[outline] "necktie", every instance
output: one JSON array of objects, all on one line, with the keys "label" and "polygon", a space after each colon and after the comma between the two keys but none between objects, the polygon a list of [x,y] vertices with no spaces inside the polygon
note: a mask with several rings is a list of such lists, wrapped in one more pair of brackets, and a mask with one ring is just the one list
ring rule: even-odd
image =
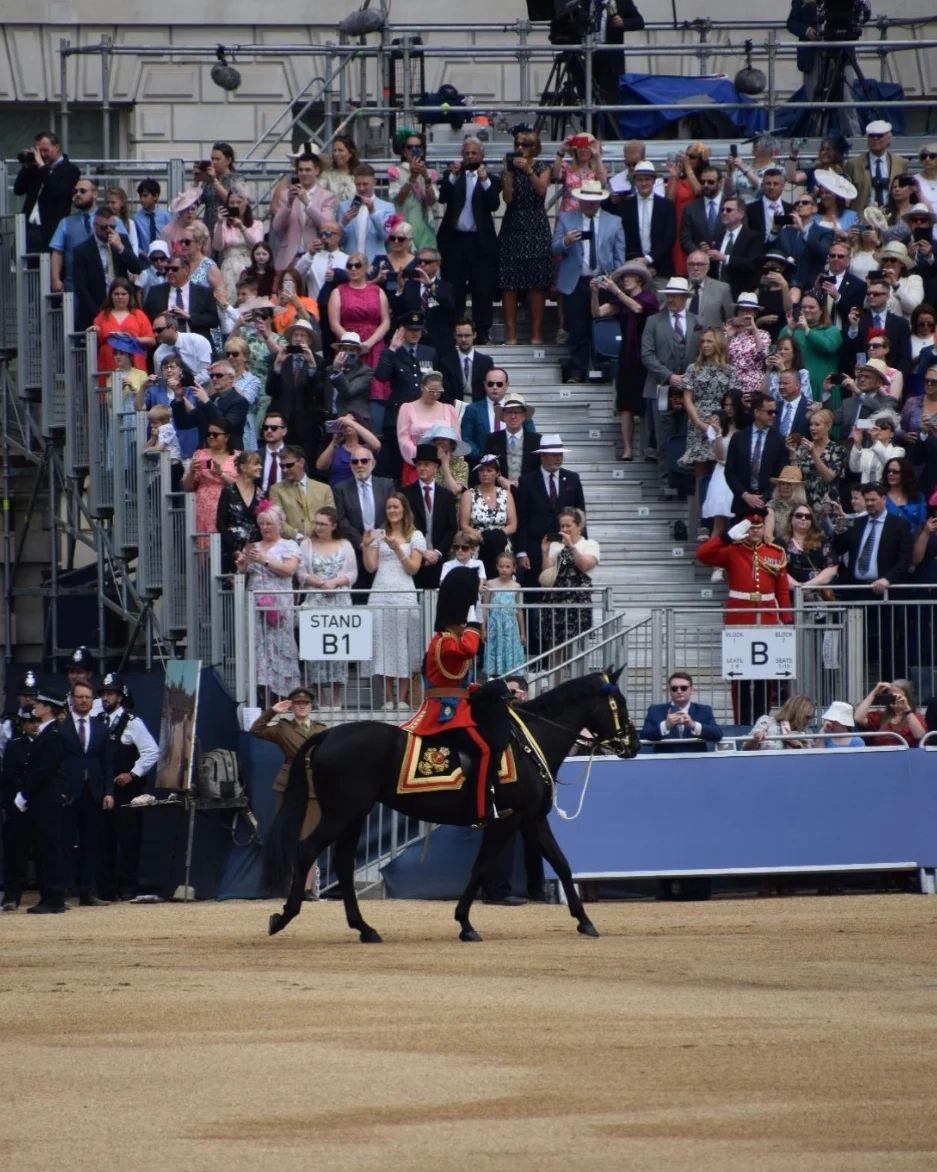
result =
[{"label": "necktie", "polygon": [[145,215],[148,225],[149,233],[149,238],[146,244],[150,245],[157,240],[157,232],[154,212],[146,212]]},{"label": "necktie", "polygon": [[471,363],[469,357],[465,356],[463,363],[463,376],[464,388],[467,392],[471,390]]},{"label": "necktie", "polygon": [[716,235],[717,220],[716,201],[712,199],[708,201],[708,214],[707,219],[708,237],[710,243]]},{"label": "necktie", "polygon": [[784,407],[781,426],[781,431],[784,436],[788,435],[791,427],[793,411],[793,403],[787,402]]},{"label": "necktie", "polygon": [[593,220],[591,227],[591,234],[589,238],[589,266],[592,271],[596,270],[597,266],[597,257],[595,235],[595,225]]},{"label": "necktie", "polygon": [[752,489],[757,489],[765,434],[762,430],[756,428],[754,447],[751,459],[750,482]]},{"label": "necktie", "polygon": [[697,281],[692,281],[693,293],[688,308],[689,312],[695,315],[699,313],[700,303],[700,294],[701,282]]},{"label": "necktie", "polygon": [[79,726],[79,736],[83,753],[87,751],[87,737],[86,722],[84,717],[80,717],[78,722]]},{"label": "necktie", "polygon": [[375,514],[372,487],[370,483],[364,482],[359,482],[359,486],[361,510],[365,529],[370,529],[374,527],[375,519]]},{"label": "necktie", "polygon": [[279,466],[278,453],[270,453],[270,468],[267,483],[268,489],[277,483]]},{"label": "necktie", "polygon": [[868,522],[857,560],[856,571],[857,576],[866,578],[870,575],[872,559],[874,528],[877,523],[877,518],[873,518]]},{"label": "necktie", "polygon": [[558,501],[558,496],[555,473],[549,473],[549,498],[551,505],[555,507]]},{"label": "necktie", "polygon": [[881,205],[885,203],[885,190],[886,184],[883,167],[883,162],[881,158],[877,158],[875,162],[875,175],[873,185],[875,192],[875,202]]},{"label": "necktie", "polygon": [[426,531],[424,534],[428,547],[432,549],[432,495],[430,485],[424,483],[423,488],[423,494],[426,516]]},{"label": "necktie", "polygon": [[90,235],[91,231],[91,223],[90,214],[84,212],[83,217],[83,221],[86,234]]},{"label": "necktie", "polygon": [[884,313],[875,313],[875,327],[880,329],[884,328]]},{"label": "necktie", "polygon": [[678,314],[673,314],[673,327],[674,333],[679,342],[685,342],[685,333],[682,322],[681,316]]},{"label": "necktie", "polygon": [[508,438],[508,442],[511,453],[515,453],[517,446],[517,442],[518,436],[514,433],[509,433]]}]

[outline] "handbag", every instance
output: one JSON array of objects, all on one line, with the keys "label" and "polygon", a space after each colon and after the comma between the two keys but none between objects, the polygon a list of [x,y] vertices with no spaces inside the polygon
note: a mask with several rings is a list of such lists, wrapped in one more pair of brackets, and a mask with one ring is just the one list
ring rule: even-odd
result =
[{"label": "handbag", "polygon": [[256,595],[256,604],[262,615],[262,619],[268,626],[275,627],[280,625],[284,617],[284,612],[278,608],[275,597],[270,594]]}]

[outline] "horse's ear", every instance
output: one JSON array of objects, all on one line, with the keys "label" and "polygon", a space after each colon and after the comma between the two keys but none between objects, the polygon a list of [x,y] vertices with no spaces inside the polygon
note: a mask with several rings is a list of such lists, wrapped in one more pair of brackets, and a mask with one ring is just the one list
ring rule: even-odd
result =
[{"label": "horse's ear", "polygon": [[607,669],[607,674],[611,683],[616,684],[623,670],[623,666],[617,669],[611,667]]}]

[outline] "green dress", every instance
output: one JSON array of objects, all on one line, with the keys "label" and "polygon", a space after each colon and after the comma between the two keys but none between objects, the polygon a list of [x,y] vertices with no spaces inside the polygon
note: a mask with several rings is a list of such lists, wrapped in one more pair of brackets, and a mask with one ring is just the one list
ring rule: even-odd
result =
[{"label": "green dress", "polygon": [[814,400],[822,403],[836,413],[840,407],[841,396],[839,387],[834,387],[830,397],[824,401],[823,383],[826,377],[837,370],[839,354],[843,343],[841,331],[834,325],[815,327],[806,332],[798,327],[792,332],[785,326],[778,338],[793,337],[803,355],[804,367],[809,373]]}]

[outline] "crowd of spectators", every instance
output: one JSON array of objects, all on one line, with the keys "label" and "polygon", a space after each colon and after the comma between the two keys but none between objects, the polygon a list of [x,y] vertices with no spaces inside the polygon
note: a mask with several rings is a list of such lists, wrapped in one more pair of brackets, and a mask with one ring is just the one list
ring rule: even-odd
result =
[{"label": "crowd of spectators", "polygon": [[[490,342],[496,299],[503,303],[506,346],[519,342],[518,303],[526,298],[531,343],[545,342],[544,305],[552,293],[562,310],[558,338],[568,346],[563,378],[572,385],[592,377],[592,323],[611,316],[621,329],[619,360],[613,370],[622,460],[656,460],[662,496],[693,499],[687,522],[718,534],[751,507],[767,507],[766,537],[787,549],[791,581],[824,591],[851,581],[877,594],[912,575],[930,581],[937,549],[929,514],[937,508],[937,392],[934,174],[937,146],[921,145],[916,167],[892,151],[890,125],[876,120],[850,157],[845,139],[824,140],[814,168],[767,135],[754,142],[750,161],[734,153],[720,163],[706,143],[694,142],[657,167],[639,141],[624,144],[624,169],[613,175],[593,134],[572,135],[547,162],[535,130],[515,127],[513,152],[489,161],[483,141],[467,136],[457,158],[431,166],[423,132],[402,127],[386,179],[359,159],[354,140],[338,135],[328,153],[303,143],[265,209],[255,206],[230,144],[218,142],[167,207],[153,178],[138,183],[136,212],[126,191],[79,174],[47,131],[15,181],[29,206],[32,246],[51,251],[53,290],[74,293],[75,327],[95,329],[100,372],[120,371],[125,413],[150,412],[150,451],[170,451],[177,482],[196,495],[199,530],[222,531],[226,568],[250,570],[262,589],[271,567],[243,555],[258,542],[259,512],[270,511],[263,541],[313,542],[324,509],[336,508],[337,532],[353,547],[359,589],[384,565],[379,544],[389,535],[412,550],[398,561],[419,586],[437,582],[457,529],[472,544],[488,583],[503,583],[504,554],[515,560],[510,580],[533,591],[555,574],[578,600],[596,560],[575,551],[586,541],[582,484],[562,463],[562,440],[537,434],[529,405],[482,348]],[[578,629],[584,607],[543,623],[519,624],[511,645],[540,649]],[[879,490],[889,522],[888,541],[868,540],[867,491]],[[384,512],[396,489],[403,489],[403,517],[390,522]],[[35,198],[38,174],[45,192],[54,176],[58,203]],[[409,673],[395,661],[384,677],[403,681]]]}]

